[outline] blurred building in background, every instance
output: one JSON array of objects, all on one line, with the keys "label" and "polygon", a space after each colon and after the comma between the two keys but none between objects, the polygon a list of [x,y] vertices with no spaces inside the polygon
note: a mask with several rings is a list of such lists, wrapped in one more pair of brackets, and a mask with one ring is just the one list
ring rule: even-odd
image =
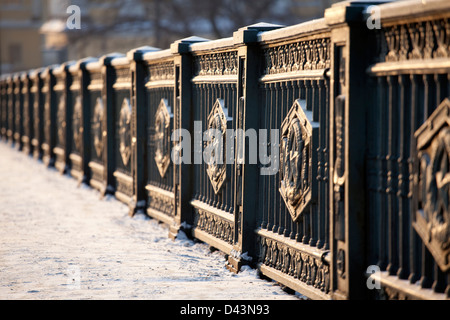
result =
[{"label": "blurred building in background", "polygon": [[43,1],[29,0],[0,0],[0,72],[3,73],[39,66],[42,62],[42,43],[40,35],[40,27],[47,17],[45,15],[46,9]]},{"label": "blurred building in background", "polygon": [[[94,57],[113,52],[120,52],[124,53],[133,48],[147,45],[165,49],[175,40],[193,35],[214,39],[232,36],[233,31],[241,27],[259,22],[265,22],[290,25],[322,17],[324,10],[338,0],[161,0],[0,0],[0,73],[13,72],[82,58],[90,56]],[[67,10],[73,4],[80,9],[79,28],[73,28],[66,22],[77,13]]]}]

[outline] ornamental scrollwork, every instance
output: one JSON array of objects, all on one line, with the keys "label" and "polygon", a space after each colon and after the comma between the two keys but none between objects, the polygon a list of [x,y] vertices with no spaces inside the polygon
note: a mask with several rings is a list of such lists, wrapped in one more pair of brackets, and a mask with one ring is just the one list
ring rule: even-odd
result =
[{"label": "ornamental scrollwork", "polygon": [[103,122],[104,106],[102,98],[98,97],[96,100],[96,104],[94,110],[92,125],[92,133],[94,142],[94,146],[96,153],[99,158],[101,158],[103,151]]},{"label": "ornamental scrollwork", "polygon": [[208,128],[210,133],[212,133],[205,149],[208,149],[211,157],[207,164],[207,173],[216,194],[219,192],[226,179],[225,147],[227,124],[230,119],[228,119],[228,114],[227,110],[224,106],[224,101],[221,99],[217,99],[208,117]]},{"label": "ornamental scrollwork", "polygon": [[279,191],[294,221],[298,220],[303,212],[308,206],[312,199],[312,189],[311,158],[313,150],[312,145],[312,141],[313,131],[318,130],[318,123],[312,122],[311,111],[306,111],[306,101],[297,99],[281,125],[281,134],[280,153],[281,159],[280,182]]},{"label": "ornamental scrollwork", "polygon": [[433,256],[439,266],[443,272],[450,270],[450,99],[445,99],[441,104],[421,127],[415,133],[417,144],[415,183],[415,201],[416,210],[413,223],[414,227]]},{"label": "ornamental scrollwork", "polygon": [[155,157],[154,158],[161,177],[164,177],[169,166],[170,162],[170,133],[171,119],[173,118],[173,114],[171,112],[171,108],[168,103],[168,100],[164,99],[161,99],[159,106],[155,115],[155,141],[156,139]]},{"label": "ornamental scrollwork", "polygon": [[63,93],[60,97],[57,109],[57,118],[58,122],[57,129],[57,133],[58,139],[60,144],[65,144],[66,132],[66,105],[65,101],[67,96]]},{"label": "ornamental scrollwork", "polygon": [[326,38],[320,39],[310,40],[268,48],[264,50],[264,68],[263,73],[267,75],[304,70],[318,70],[330,67],[330,39]]},{"label": "ornamental scrollwork", "polygon": [[225,241],[229,244],[233,244],[234,238],[234,224],[230,221],[223,218],[215,214],[198,208],[194,208],[195,212],[194,224],[193,227],[200,230],[205,232],[213,236],[218,239]]},{"label": "ornamental scrollwork", "polygon": [[225,52],[203,55],[195,57],[195,61],[196,75],[236,75],[238,67],[237,62],[237,51],[231,51],[229,52]]},{"label": "ornamental scrollwork", "polygon": [[446,58],[450,56],[450,21],[448,18],[438,20],[414,22],[386,27],[382,29],[381,36],[382,42],[379,44],[380,48],[386,48],[386,50],[380,50],[380,61],[393,62],[411,60],[427,59]]},{"label": "ornamental scrollwork", "polygon": [[131,117],[132,111],[130,102],[128,98],[124,98],[121,108],[119,118],[119,151],[124,165],[127,166],[129,162],[131,155]]},{"label": "ornamental scrollwork", "polygon": [[77,96],[74,107],[73,112],[73,137],[75,145],[77,151],[81,151],[82,147],[82,137],[83,133],[82,122],[82,101],[80,96]]},{"label": "ornamental scrollwork", "polygon": [[259,248],[258,260],[262,264],[266,266],[277,270],[302,282],[327,294],[330,292],[330,266],[321,258],[319,258],[286,243],[281,242],[259,234],[258,240]]}]

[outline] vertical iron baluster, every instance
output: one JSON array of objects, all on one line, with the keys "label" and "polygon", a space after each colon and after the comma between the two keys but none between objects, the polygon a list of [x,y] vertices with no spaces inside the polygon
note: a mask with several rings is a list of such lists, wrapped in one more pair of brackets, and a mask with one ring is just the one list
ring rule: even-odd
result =
[{"label": "vertical iron baluster", "polygon": [[431,288],[432,286],[433,280],[433,258],[431,254],[422,241],[422,263],[421,267],[422,271],[421,272],[422,276],[420,280],[420,284],[422,288]]},{"label": "vertical iron baluster", "polygon": [[[206,107],[206,95],[207,89],[206,91],[207,86],[205,83],[201,84],[201,98],[199,102],[200,117],[202,132],[202,136],[201,149],[203,153],[204,148],[203,137],[203,132],[205,131],[206,125],[206,116],[205,116],[207,112]],[[206,184],[205,163],[203,159],[203,154],[202,157],[202,161],[199,169],[199,174],[201,178],[201,195],[200,199],[202,202],[206,202]]]},{"label": "vertical iron baluster", "polygon": [[[236,127],[236,120],[237,98],[237,85],[238,84],[234,83],[231,86],[232,90],[231,93],[231,97],[232,103],[231,112],[230,116],[232,117],[232,128],[235,129]],[[234,212],[234,207],[235,179],[235,175],[231,174],[230,193],[230,200],[229,211],[232,215]],[[231,171],[233,173],[235,172],[235,163],[233,160],[232,164]],[[234,160],[236,157],[236,143],[233,149],[234,150],[233,159]],[[237,142],[236,141],[235,139],[232,141]]]},{"label": "vertical iron baluster", "polygon": [[323,219],[324,227],[324,240],[323,249],[328,251],[329,247],[329,231],[330,233],[329,224],[329,168],[329,150],[330,142],[329,133],[330,135],[329,128],[330,124],[329,101],[330,92],[329,91],[329,79],[327,78],[324,82],[324,92],[325,96],[324,105],[325,122],[323,130],[325,134],[324,157],[325,166],[324,171],[323,177],[324,181],[324,201],[325,205],[324,210],[324,221]]},{"label": "vertical iron baluster", "polygon": [[397,86],[397,78],[393,76],[388,76],[389,94],[389,112],[388,151],[387,160],[388,164],[387,183],[388,205],[388,251],[389,265],[388,263],[387,271],[392,275],[396,274],[398,267],[398,234],[397,221],[398,215],[397,199],[395,195],[396,183],[396,152],[399,150],[397,145],[398,139],[398,116],[397,112],[398,107]]},{"label": "vertical iron baluster", "polygon": [[[318,84],[317,80],[311,80],[311,110],[313,114],[313,122],[320,122],[320,109],[319,111],[320,106]],[[311,229],[309,243],[312,246],[316,246],[318,239],[318,217],[319,213],[317,204],[313,204],[310,208],[310,219]],[[320,135],[319,137],[319,146],[317,150],[311,150],[312,153],[317,152],[318,156],[317,160],[319,163],[312,163],[311,166],[317,166],[320,171],[320,155],[321,150],[320,145]],[[321,172],[317,171],[317,176],[312,176],[313,184],[317,184],[320,177],[320,173]],[[320,185],[318,183],[318,188]]]},{"label": "vertical iron baluster", "polygon": [[[262,215],[261,228],[264,229],[267,227],[267,198],[268,195],[267,190],[267,175],[261,176],[262,183],[261,181],[262,188],[260,189],[263,191],[259,194],[263,195],[260,200],[261,210]],[[269,130],[268,124],[268,117],[269,119],[268,110],[269,97],[268,93],[269,91],[268,84],[262,84],[262,91],[264,96],[263,103],[263,109],[260,113],[261,115],[261,128],[264,129]],[[267,133],[265,148],[265,152],[269,150],[268,145],[269,133]]]},{"label": "vertical iron baluster", "polygon": [[[278,115],[277,120],[276,128],[279,128],[285,116],[285,110],[290,107],[287,106],[286,87],[286,82],[280,82],[279,85],[280,87],[278,101],[279,101],[278,106],[279,108],[277,114]],[[279,214],[278,234],[282,235],[285,231],[285,211],[286,207],[283,201],[279,201],[277,206]],[[281,198],[279,192],[277,192],[277,198]],[[280,182],[277,183],[277,190],[280,185]],[[281,175],[279,175],[280,179],[281,181]]]},{"label": "vertical iron baluster", "polygon": [[[296,222],[296,232],[295,239],[298,243],[303,241],[305,232],[304,231],[305,219],[301,219]],[[298,89],[298,98],[302,100],[304,100],[306,95],[305,90],[305,81],[303,80],[299,80],[297,81]]]},{"label": "vertical iron baluster", "polygon": [[[278,174],[270,177],[270,190],[271,194],[270,198],[270,214],[272,218],[271,225],[271,230],[276,233],[277,223],[275,208],[277,208],[276,204],[277,198],[277,188],[279,176]],[[270,111],[271,119],[271,127],[276,128],[277,126],[276,116],[277,114],[277,86],[274,82],[273,84],[271,84],[272,88],[271,93],[271,113]],[[274,143],[271,140],[270,143]]]},{"label": "vertical iron baluster", "polygon": [[409,178],[410,174],[409,170],[410,154],[410,143],[413,132],[411,132],[410,121],[411,104],[410,97],[410,86],[409,77],[401,75],[399,79],[401,87],[400,98],[400,105],[401,111],[400,122],[400,151],[401,153],[399,159],[399,188],[398,192],[400,208],[399,209],[399,249],[400,253],[399,258],[399,266],[398,275],[400,279],[407,279],[410,272],[410,266],[408,257],[410,245],[409,240],[410,239],[409,232],[411,221],[411,210],[409,194]]}]

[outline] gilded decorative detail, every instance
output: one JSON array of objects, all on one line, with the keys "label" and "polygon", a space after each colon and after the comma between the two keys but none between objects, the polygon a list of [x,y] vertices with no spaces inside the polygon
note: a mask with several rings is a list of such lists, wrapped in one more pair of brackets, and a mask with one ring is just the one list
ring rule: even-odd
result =
[{"label": "gilded decorative detail", "polygon": [[382,30],[383,42],[379,45],[383,48],[386,43],[387,52],[381,52],[381,61],[391,62],[411,60],[426,59],[445,58],[450,57],[450,22],[448,18],[438,20],[419,22],[414,22],[405,24],[386,27]]},{"label": "gilded decorative detail", "polygon": [[268,48],[264,50],[265,60],[263,74],[274,74],[304,70],[317,70],[331,67],[330,66],[330,40],[327,38],[313,40],[301,41],[296,43],[273,47]]},{"label": "gilded decorative detail", "polygon": [[126,180],[122,180],[122,179],[116,177],[117,179],[117,184],[116,191],[126,195],[130,197],[133,195],[133,185]]},{"label": "gilded decorative detail", "polygon": [[196,75],[237,75],[238,68],[237,63],[237,52],[232,51],[230,52],[225,52],[203,55],[195,57],[194,64],[196,68]]},{"label": "gilded decorative detail", "polygon": [[148,69],[149,71],[149,81],[170,80],[174,79],[175,78],[174,71],[174,65],[173,60],[169,62],[162,63],[151,65],[150,65]]},{"label": "gilded decorative detail", "polygon": [[64,145],[65,145],[66,131],[66,105],[65,101],[66,97],[63,93],[60,97],[57,109],[57,134],[58,136],[59,144]]},{"label": "gilded decorative detail", "polygon": [[148,196],[148,207],[152,209],[154,209],[165,214],[169,216],[173,216],[174,214],[174,199],[163,194],[158,192],[153,191],[149,191]]},{"label": "gilded decorative detail", "polygon": [[102,98],[98,97],[96,101],[96,105],[95,105],[93,118],[92,125],[92,134],[94,142],[94,146],[96,153],[99,158],[101,158],[103,151],[103,126],[102,124],[103,122],[104,106]]},{"label": "gilded decorative detail", "polygon": [[129,67],[124,68],[116,69],[116,83],[131,83],[131,72]]},{"label": "gilded decorative detail", "polygon": [[446,273],[450,268],[450,99],[445,99],[441,104],[421,127],[417,130],[415,134],[417,141],[417,153],[415,187],[415,200],[416,210],[413,225],[441,269]]},{"label": "gilded decorative detail", "polygon": [[278,270],[287,275],[292,277],[325,293],[329,293],[330,289],[330,267],[320,258],[287,244],[265,236],[259,235],[259,262],[267,266]]},{"label": "gilded decorative detail", "polygon": [[195,208],[195,213],[194,228],[204,231],[218,239],[222,240],[230,244],[233,244],[234,238],[234,224],[231,222],[222,218],[221,217],[210,212]]},{"label": "gilded decorative detail", "polygon": [[132,111],[130,102],[128,98],[124,98],[120,112],[119,123],[119,149],[122,160],[124,165],[127,166],[131,156],[131,117]]},{"label": "gilded decorative detail", "polygon": [[82,147],[82,138],[83,134],[82,119],[82,104],[81,97],[77,96],[73,111],[73,137],[76,148],[77,151],[81,151]]},{"label": "gilded decorative detail", "polygon": [[[221,99],[217,99],[208,118],[208,129],[214,130],[213,135],[207,143],[206,148],[210,149],[211,158],[207,166],[207,173],[216,194],[219,192],[226,179],[225,147],[228,116],[227,110],[224,106],[224,101]],[[220,134],[220,137],[216,136]]]},{"label": "gilded decorative detail", "polygon": [[171,119],[173,118],[173,114],[171,112],[171,108],[168,103],[167,99],[162,99],[155,115],[155,135],[156,145],[155,156],[154,158],[158,168],[161,177],[164,177],[169,166],[170,162],[170,139],[171,131],[170,133]]},{"label": "gilded decorative detail", "polygon": [[294,221],[299,219],[303,211],[307,208],[311,201],[312,197],[312,176],[310,171],[312,148],[312,140],[313,130],[317,130],[319,124],[312,121],[311,111],[306,111],[306,101],[297,99],[281,125],[281,133],[280,154],[281,158],[280,183],[279,191]]}]

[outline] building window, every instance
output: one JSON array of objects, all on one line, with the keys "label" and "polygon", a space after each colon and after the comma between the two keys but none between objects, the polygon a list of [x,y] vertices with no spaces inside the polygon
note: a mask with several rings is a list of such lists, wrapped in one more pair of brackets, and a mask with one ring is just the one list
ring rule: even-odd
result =
[{"label": "building window", "polygon": [[22,53],[22,48],[21,44],[14,43],[9,45],[9,60],[12,65],[18,65],[22,64],[23,60]]}]

